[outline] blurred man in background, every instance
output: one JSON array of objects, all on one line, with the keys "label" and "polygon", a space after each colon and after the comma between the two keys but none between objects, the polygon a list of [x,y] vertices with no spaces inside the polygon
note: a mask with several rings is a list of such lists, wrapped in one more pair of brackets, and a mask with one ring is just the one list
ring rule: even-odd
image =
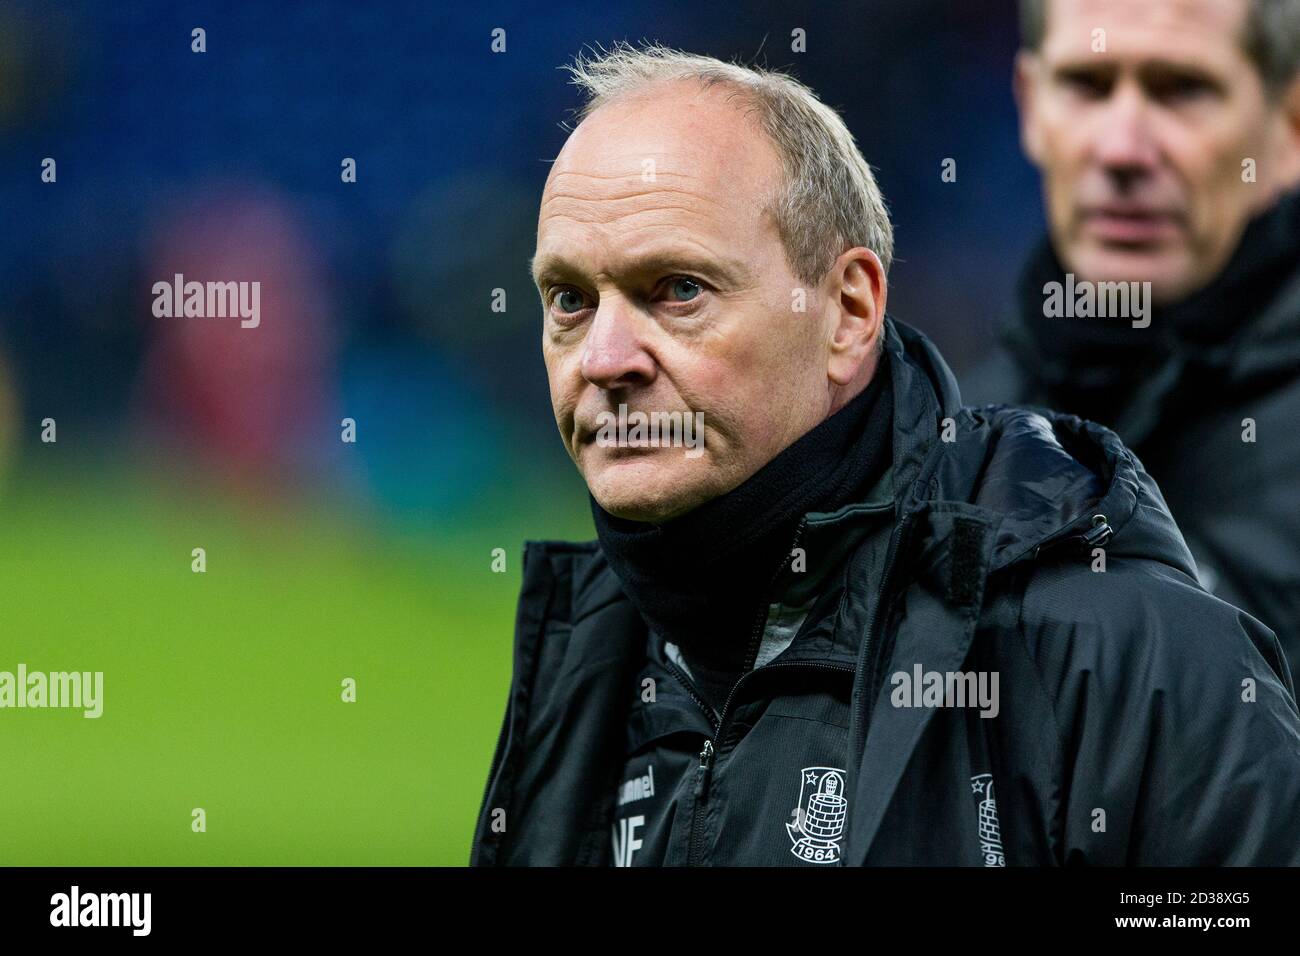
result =
[{"label": "blurred man in background", "polygon": [[[1010,356],[971,378],[968,398],[1046,405],[1112,426],[1157,479],[1196,559],[1203,584],[1276,630],[1295,670],[1300,669],[1300,192],[1300,0],[1021,0],[1023,43],[1014,71],[1024,150],[1041,171],[1049,234],[1021,275],[1018,315],[1006,333]],[[1102,283],[1124,283],[1141,309],[1101,317]]]}]

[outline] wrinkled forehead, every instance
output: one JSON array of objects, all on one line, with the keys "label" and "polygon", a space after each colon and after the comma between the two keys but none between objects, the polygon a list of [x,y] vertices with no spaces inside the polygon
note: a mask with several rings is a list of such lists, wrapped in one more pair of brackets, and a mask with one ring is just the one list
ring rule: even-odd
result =
[{"label": "wrinkled forehead", "polygon": [[[1049,60],[1101,58],[1154,58],[1200,60],[1203,66],[1224,65],[1243,56],[1242,43],[1249,0],[1046,0],[1047,18],[1041,53]],[[1105,50],[1098,49],[1096,30],[1104,30]]]},{"label": "wrinkled forehead", "polygon": [[658,204],[664,211],[691,206],[696,212],[709,210],[724,223],[743,224],[768,202],[781,181],[782,167],[775,147],[735,92],[721,87],[704,88],[694,81],[679,81],[599,107],[575,129],[553,164],[543,194],[540,215],[543,224],[549,216],[601,219],[618,216],[629,206]]}]

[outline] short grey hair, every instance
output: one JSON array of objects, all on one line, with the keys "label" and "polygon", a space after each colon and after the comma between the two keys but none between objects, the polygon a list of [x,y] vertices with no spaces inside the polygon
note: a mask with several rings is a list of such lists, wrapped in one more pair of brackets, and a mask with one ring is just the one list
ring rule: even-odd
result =
[{"label": "short grey hair", "polygon": [[821,101],[807,86],[785,73],[678,51],[657,44],[631,45],[619,42],[611,49],[580,55],[566,69],[587,100],[577,113],[579,121],[607,103],[671,81],[694,80],[706,88],[718,86],[732,90],[773,142],[784,168],[784,184],[769,206],[793,273],[806,283],[817,284],[844,251],[861,245],[875,253],[887,272],[892,259],[894,230],[873,173],[839,114]]},{"label": "short grey hair", "polygon": [[[1273,97],[1281,94],[1300,73],[1300,0],[1247,0],[1248,8],[1242,43],[1244,51],[1257,67],[1266,89]],[[1048,0],[1020,0],[1020,21],[1022,41],[1025,48],[1036,51],[1041,47],[1046,32]]]}]

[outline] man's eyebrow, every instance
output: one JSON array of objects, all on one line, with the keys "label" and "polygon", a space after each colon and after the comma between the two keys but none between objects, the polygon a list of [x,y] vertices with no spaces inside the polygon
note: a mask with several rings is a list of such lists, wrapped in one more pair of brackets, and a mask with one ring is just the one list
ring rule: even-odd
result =
[{"label": "man's eyebrow", "polygon": [[[720,281],[740,284],[749,274],[742,261],[722,260],[683,250],[657,250],[630,259],[620,264],[618,272],[629,276],[641,276],[679,272],[695,274]],[[540,287],[545,280],[560,279],[580,279],[584,271],[558,254],[535,254],[530,260],[530,270],[536,285]]]},{"label": "man's eyebrow", "polygon": [[1068,57],[1049,64],[1050,73],[1057,77],[1063,77],[1083,75],[1093,75],[1101,73],[1112,75],[1118,72],[1119,66],[1112,60],[1082,57]]},{"label": "man's eyebrow", "polygon": [[[1214,71],[1197,63],[1157,57],[1138,61],[1132,67],[1141,79],[1157,77],[1182,76],[1216,86],[1222,86],[1221,81]],[[1061,60],[1051,66],[1051,71],[1056,77],[1089,76],[1101,74],[1112,77],[1120,72],[1121,64],[1115,61],[1081,57]]]},{"label": "man's eyebrow", "polygon": [[1153,79],[1163,79],[1171,77],[1181,77],[1200,82],[1215,88],[1222,89],[1224,85],[1220,77],[1213,71],[1197,63],[1156,58],[1142,63],[1138,68],[1138,73],[1144,80]]},{"label": "man's eyebrow", "polygon": [[562,275],[570,275],[576,272],[565,260],[550,254],[534,254],[529,260],[529,269],[535,285],[540,286],[543,279],[556,277]]}]

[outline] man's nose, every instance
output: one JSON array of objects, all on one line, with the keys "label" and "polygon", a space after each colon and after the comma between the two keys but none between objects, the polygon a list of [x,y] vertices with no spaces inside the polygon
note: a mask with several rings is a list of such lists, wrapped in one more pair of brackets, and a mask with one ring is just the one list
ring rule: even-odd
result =
[{"label": "man's nose", "polygon": [[656,375],[657,365],[653,357],[646,349],[641,336],[641,319],[623,296],[608,296],[603,298],[598,305],[585,341],[582,362],[582,373],[585,379],[603,389],[613,389],[649,384]]},{"label": "man's nose", "polygon": [[1095,159],[1109,175],[1127,181],[1151,172],[1159,162],[1159,148],[1153,132],[1148,104],[1140,91],[1131,86],[1123,86],[1115,91],[1107,107],[1097,119],[1099,124],[1094,145]]}]

